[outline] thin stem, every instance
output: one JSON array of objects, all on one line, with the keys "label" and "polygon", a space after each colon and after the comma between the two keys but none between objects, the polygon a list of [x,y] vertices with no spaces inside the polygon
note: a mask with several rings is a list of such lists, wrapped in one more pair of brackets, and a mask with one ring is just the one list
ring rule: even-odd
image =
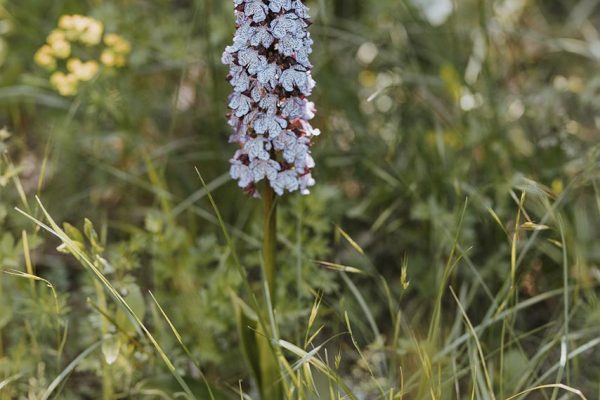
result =
[{"label": "thin stem", "polygon": [[276,285],[275,286],[276,242],[276,195],[275,193],[268,183],[266,183],[264,193],[264,227],[263,250],[264,273],[267,280],[271,300],[274,304],[275,299]]},{"label": "thin stem", "polygon": [[[103,353],[101,353],[102,377],[102,386],[103,400],[110,400],[113,396],[113,388],[111,372],[111,367],[108,363]],[[104,289],[99,281],[94,280],[95,289],[98,300],[98,306],[102,314],[108,314],[106,298],[104,293]],[[106,339],[109,332],[109,322],[105,317],[101,316],[101,328],[102,340]]]},{"label": "thin stem", "polygon": [[[267,281],[268,292],[269,296],[265,302],[265,306],[268,314],[272,315],[272,310],[275,306],[276,280],[276,199],[276,195],[268,182],[266,182],[264,192],[264,227],[263,250],[264,276]],[[264,327],[260,327],[256,337],[260,362],[260,382],[261,400],[282,399],[282,386],[280,381],[281,377],[279,369],[277,357],[270,345],[268,340],[269,334],[268,330],[262,331]]]}]

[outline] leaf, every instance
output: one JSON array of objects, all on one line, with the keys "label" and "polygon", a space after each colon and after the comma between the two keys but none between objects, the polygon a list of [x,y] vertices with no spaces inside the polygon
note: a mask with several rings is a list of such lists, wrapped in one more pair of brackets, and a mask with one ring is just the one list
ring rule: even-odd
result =
[{"label": "leaf", "polygon": [[4,328],[12,319],[13,315],[11,304],[4,301],[3,300],[0,304],[0,329]]},{"label": "leaf", "polygon": [[107,364],[112,365],[118,358],[120,350],[121,342],[120,337],[117,333],[113,335],[109,335],[102,343],[102,352],[107,363]]},{"label": "leaf", "polygon": [[83,243],[85,241],[83,235],[79,229],[72,225],[67,222],[63,222],[63,229],[72,241]]},{"label": "leaf", "polygon": [[96,231],[93,226],[93,223],[89,219],[85,218],[84,223],[84,233],[87,238],[92,246],[93,250],[98,254],[103,252],[104,248],[99,242],[99,237]]},{"label": "leaf", "polygon": [[82,361],[99,347],[101,343],[97,341],[77,356],[52,382],[48,387],[42,396],[40,400],[48,400],[52,394],[75,369]]},{"label": "leaf", "polygon": [[529,366],[529,361],[528,357],[521,352],[515,349],[513,349],[506,352],[504,356],[503,375],[503,379],[507,385],[512,386],[516,386],[522,376],[527,373]]},{"label": "leaf", "polygon": [[[64,221],[63,226],[63,230],[71,240],[73,245],[78,248],[76,249],[81,252],[85,252],[85,243],[84,245],[85,240],[82,234],[77,228],[70,224]],[[57,247],[57,251],[64,254],[74,254],[69,250],[68,246],[63,243]]]},{"label": "leaf", "polygon": [[54,108],[65,109],[69,109],[70,103],[62,98],[62,97],[46,91],[25,85],[6,87],[0,89],[0,103],[6,104],[12,102],[28,100],[32,100],[38,104]]},{"label": "leaf", "polygon": [[236,320],[236,325],[242,351],[247,363],[260,386],[260,357],[256,341],[256,337],[257,317],[253,310],[240,298],[236,294],[232,292],[231,297],[235,312]]},{"label": "leaf", "polygon": [[[132,282],[119,287],[119,291],[127,303],[139,319],[143,321],[146,310],[146,307],[143,295],[138,285]],[[123,328],[127,334],[132,335],[136,334],[136,324],[130,319],[125,311],[119,308],[116,313],[115,319],[117,323],[117,325]]]}]

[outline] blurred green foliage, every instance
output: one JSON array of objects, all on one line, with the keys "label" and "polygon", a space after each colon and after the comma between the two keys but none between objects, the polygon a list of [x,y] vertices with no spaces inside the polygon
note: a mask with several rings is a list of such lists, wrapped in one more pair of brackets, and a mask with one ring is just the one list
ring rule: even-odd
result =
[{"label": "blurred green foliage", "polygon": [[[380,386],[410,398],[486,398],[483,372],[471,367],[479,358],[473,340],[452,344],[468,331],[448,287],[452,285],[476,326],[512,309],[506,321],[480,333],[498,399],[539,384],[562,382],[580,388],[587,395],[598,394],[600,366],[595,338],[600,325],[598,288],[600,88],[600,13],[597,1],[476,0],[312,0],[315,75],[318,85],[313,96],[319,111],[314,125],[324,131],[315,147],[317,187],[310,197],[287,196],[280,201],[278,320],[281,338],[301,344],[314,300],[322,295],[320,343],[326,342],[329,359],[361,398],[380,398]],[[252,288],[260,292],[260,203],[245,197],[227,177],[228,161],[234,150],[227,142],[228,127],[223,116],[229,89],[219,55],[233,34],[232,2],[211,0],[0,0],[0,251],[0,332],[0,386],[0,398],[41,399],[49,386],[80,353],[101,342],[101,351],[85,358],[57,391],[60,399],[170,397],[179,390],[149,342],[130,319],[64,248],[13,208],[42,219],[36,194],[68,234],[147,324],[199,399],[208,398],[201,370],[219,398],[235,398],[239,379],[250,394],[253,390],[238,344],[232,295],[246,290],[194,168],[206,179],[227,224]],[[58,95],[33,57],[61,16],[74,13],[95,17],[132,44],[127,66],[94,80],[71,99]],[[150,290],[168,315],[191,354],[192,363],[149,295]],[[572,357],[566,371],[560,362],[561,342],[571,350],[591,345]],[[318,261],[358,268],[366,273],[344,275]],[[335,226],[351,236],[369,257],[361,255]],[[517,313],[520,303],[557,291]],[[347,336],[346,312],[352,326],[352,340]],[[13,271],[44,277],[47,283]]]}]

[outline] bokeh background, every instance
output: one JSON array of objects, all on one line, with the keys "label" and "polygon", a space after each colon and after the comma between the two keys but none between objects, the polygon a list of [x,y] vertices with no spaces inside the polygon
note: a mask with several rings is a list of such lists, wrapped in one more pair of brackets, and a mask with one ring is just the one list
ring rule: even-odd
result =
[{"label": "bokeh background", "polygon": [[[323,132],[314,147],[317,185],[309,197],[285,196],[279,206],[278,316],[282,338],[301,344],[315,297],[323,296],[316,326],[324,326],[317,339],[329,350],[329,361],[362,399],[379,399],[381,385],[407,398],[488,398],[486,374],[498,399],[538,385],[563,382],[595,399],[600,391],[599,207],[600,71],[600,3],[594,0],[308,0],[313,20],[316,126]],[[244,288],[196,168],[208,184],[253,286],[260,288],[261,203],[245,196],[228,177],[228,161],[234,152],[224,114],[230,89],[220,57],[235,28],[230,0],[0,0],[0,269],[0,399],[41,399],[54,379],[67,371],[56,392],[61,399],[99,399],[109,381],[112,398],[174,398],[179,388],[153,348],[74,256],[68,255],[58,241],[17,210],[44,220],[35,196],[92,259],[148,325],[180,373],[202,400],[206,395],[200,369],[220,399],[239,398],[239,386],[252,396],[253,384],[239,348],[232,298]],[[54,74],[69,68],[61,59],[55,66],[39,49],[61,39],[50,36],[65,15],[84,15],[101,22],[114,43],[70,44],[72,56],[95,61],[97,74],[76,84]],[[184,352],[148,293],[150,289],[181,335],[194,361]],[[70,362],[104,337],[102,348],[77,361],[74,371],[66,370]],[[540,391],[530,398],[554,399],[552,391]],[[464,316],[477,328],[477,340],[470,334]],[[346,320],[352,321],[352,341]]]}]

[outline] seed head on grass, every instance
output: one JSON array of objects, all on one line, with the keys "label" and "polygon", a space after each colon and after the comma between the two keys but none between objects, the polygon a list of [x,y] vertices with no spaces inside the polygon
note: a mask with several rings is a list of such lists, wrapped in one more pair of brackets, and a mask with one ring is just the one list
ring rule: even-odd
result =
[{"label": "seed head on grass", "polygon": [[233,92],[230,96],[228,120],[234,131],[229,141],[240,145],[231,161],[231,175],[245,191],[254,196],[258,195],[256,184],[265,179],[278,195],[296,191],[307,194],[315,182],[311,174],[315,164],[311,154],[312,138],[320,133],[318,129],[313,129],[309,122],[315,115],[315,105],[307,99],[316,84],[311,75],[312,66],[308,59],[313,43],[307,28],[310,24],[308,9],[301,0],[234,0],[237,30],[232,45],[226,48],[221,61],[230,67],[228,79],[233,87]]}]

